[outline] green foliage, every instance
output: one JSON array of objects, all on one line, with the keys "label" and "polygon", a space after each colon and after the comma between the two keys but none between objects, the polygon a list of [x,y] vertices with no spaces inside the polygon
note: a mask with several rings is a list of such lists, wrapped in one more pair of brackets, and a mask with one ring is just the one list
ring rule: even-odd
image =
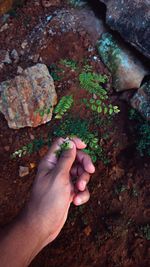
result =
[{"label": "green foliage", "polygon": [[100,113],[112,115],[112,114],[116,114],[120,112],[119,108],[117,107],[119,106],[114,106],[111,104],[107,105],[99,99],[94,99],[92,98],[89,100],[85,98],[84,97],[83,102],[86,106],[86,107],[91,109],[91,110],[100,114]]},{"label": "green foliage", "polygon": [[58,137],[69,137],[78,136],[83,141],[87,144],[87,148],[85,150],[91,157],[94,163],[98,159],[103,159],[105,158],[104,153],[102,148],[99,144],[98,133],[94,133],[90,131],[89,126],[89,124],[86,120],[73,118],[72,117],[68,117],[67,119],[57,126],[55,126],[54,131],[54,135]]},{"label": "green foliage", "polygon": [[93,68],[91,65],[87,64],[86,63],[83,67],[83,72],[91,72]]},{"label": "green foliage", "polygon": [[74,102],[73,97],[70,95],[66,96],[63,96],[57,105],[54,110],[54,114],[56,114],[55,117],[57,119],[61,119],[64,114],[71,108]]},{"label": "green foliage", "polygon": [[61,64],[67,67],[72,69],[73,70],[77,70],[78,66],[77,62],[73,60],[69,59],[61,59],[60,61],[60,65]]},{"label": "green foliage", "polygon": [[111,115],[119,113],[120,111],[118,107],[119,106],[114,106],[111,104],[107,104],[106,101],[108,98],[107,90],[103,88],[103,87],[108,80],[108,77],[105,75],[100,75],[93,72],[82,72],[79,76],[80,86],[84,89],[86,89],[90,94],[94,94],[98,97],[96,98],[98,99],[90,98],[90,100],[84,98],[83,101],[87,108],[90,108],[91,110],[100,114],[101,113]]},{"label": "green foliage", "polygon": [[108,82],[108,77],[106,75],[102,75],[92,72],[83,72],[79,75],[79,79],[80,85],[83,89],[85,89],[90,93],[95,94],[101,97],[101,99],[106,99],[108,98],[107,93],[107,91],[101,86]]},{"label": "green foliage", "polygon": [[143,119],[139,113],[136,110],[132,109],[131,109],[129,113],[129,119],[133,121],[135,123],[133,124],[132,125],[132,131],[134,130],[136,135],[136,139],[135,140],[137,149],[140,153],[141,156],[148,155],[146,156],[150,156],[150,122]]},{"label": "green foliage", "polygon": [[44,138],[39,138],[41,139],[35,139],[33,142],[26,145],[17,150],[12,154],[12,158],[20,157],[18,158],[20,158],[26,155],[27,154],[31,154],[39,150],[45,145],[49,143],[49,140],[46,141],[46,142],[42,139]]}]

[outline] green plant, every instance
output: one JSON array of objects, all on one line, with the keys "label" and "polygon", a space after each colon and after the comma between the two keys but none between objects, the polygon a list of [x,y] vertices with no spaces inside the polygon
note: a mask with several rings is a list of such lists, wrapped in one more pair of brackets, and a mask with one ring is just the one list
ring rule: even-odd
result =
[{"label": "green plant", "polygon": [[92,158],[93,162],[96,162],[97,159],[105,159],[104,151],[103,150],[99,143],[98,134],[99,133],[94,133],[90,131],[89,127],[89,123],[85,120],[81,119],[77,119],[72,117],[67,117],[67,119],[57,126],[54,127],[54,131],[53,134],[58,137],[70,137],[77,136],[87,144],[87,148],[85,150]]},{"label": "green plant", "polygon": [[14,158],[18,157],[20,158],[26,155],[27,154],[31,154],[41,149],[44,145],[48,144],[49,141],[48,140],[46,141],[45,142],[43,138],[39,138],[41,139],[34,139],[34,141],[33,142],[21,147],[21,148],[17,150],[13,153],[11,157]]},{"label": "green plant", "polygon": [[99,99],[90,98],[89,100],[85,98],[84,97],[83,102],[86,106],[86,107],[91,109],[93,111],[99,113],[108,114],[110,115],[119,113],[120,111],[118,107],[119,106],[114,106],[111,104],[107,105]]},{"label": "green plant", "polygon": [[100,75],[96,73],[92,72],[82,72],[79,76],[80,85],[82,88],[87,90],[90,94],[95,94],[97,99],[91,98],[89,100],[84,98],[83,101],[87,108],[89,108],[93,111],[99,113],[107,114],[110,115],[119,113],[120,111],[118,107],[119,106],[114,106],[111,104],[106,103],[105,99],[106,100],[108,99],[108,95],[107,90],[103,88],[104,84],[108,81],[108,77],[105,75]]},{"label": "green plant", "polygon": [[108,82],[108,77],[106,75],[102,75],[92,72],[82,72],[81,74],[80,72],[79,78],[80,86],[84,89],[85,89],[90,93],[95,94],[101,97],[101,99],[106,99],[108,98],[107,93],[107,91],[101,86]]},{"label": "green plant", "polygon": [[64,114],[71,108],[74,102],[72,95],[67,95],[69,96],[63,96],[57,105],[54,110],[54,114],[56,114],[55,117],[57,119],[61,119]]},{"label": "green plant", "polygon": [[91,65],[87,64],[86,63],[83,67],[83,72],[91,72],[93,68]]},{"label": "green plant", "polygon": [[72,69],[73,70],[77,70],[78,66],[77,62],[71,59],[62,59],[60,60],[60,64],[61,64],[67,67]]}]

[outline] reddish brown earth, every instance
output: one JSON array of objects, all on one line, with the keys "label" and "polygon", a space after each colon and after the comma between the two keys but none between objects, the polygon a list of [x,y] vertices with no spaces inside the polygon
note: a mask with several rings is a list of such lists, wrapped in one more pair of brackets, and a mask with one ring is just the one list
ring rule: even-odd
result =
[{"label": "reddish brown earth", "polygon": [[[117,103],[120,107],[121,111],[107,129],[110,138],[106,141],[100,140],[112,162],[106,167],[100,160],[96,164],[96,171],[91,180],[89,187],[91,194],[91,198],[89,203],[80,208],[72,206],[69,215],[66,225],[57,239],[43,250],[36,258],[31,265],[33,267],[61,267],[132,267],[148,267],[149,251],[149,242],[140,231],[141,227],[149,223],[150,219],[149,191],[150,187],[149,181],[150,163],[149,159],[144,158],[140,158],[133,144],[134,137],[130,135],[129,127],[132,127],[128,117],[128,106],[119,100],[117,96],[111,93],[110,97],[113,102]],[[55,120],[43,126],[33,129],[28,128],[19,130],[13,130],[9,129],[3,115],[0,115],[0,166],[1,170],[0,175],[0,224],[4,225],[12,220],[23,206],[27,200],[36,172],[36,168],[32,168],[31,163],[37,165],[41,157],[45,154],[47,147],[43,148],[39,151],[21,158],[11,159],[12,153],[21,147],[31,142],[35,138],[46,138],[49,132],[51,135],[54,124],[59,123]],[[42,58],[42,62],[48,65],[55,63],[62,58],[70,58],[78,61],[80,65],[84,58],[90,59],[90,63],[97,72],[104,73],[108,73],[100,60],[95,61],[91,59],[98,54],[94,48],[88,53],[88,46],[93,47],[92,41],[86,31],[82,29],[75,31],[69,30],[59,35],[60,29],[58,26],[56,35],[50,37],[46,35],[44,43],[41,48],[39,42],[34,39],[34,45],[29,43],[29,52],[25,51],[18,63],[7,65],[0,71],[0,82],[16,75],[18,65],[24,68],[36,64],[28,57],[38,53]],[[32,6],[40,1],[27,1],[26,5],[15,13],[15,17],[10,17],[7,22],[10,27],[5,31],[1,32],[0,44],[1,48],[11,50],[15,48],[20,53],[21,49],[20,46],[35,26],[38,24],[39,18],[65,7],[69,10],[63,0],[60,6],[53,6],[48,9],[43,9],[41,5]],[[64,67],[63,77],[60,82],[55,82],[58,97],[68,94],[73,94],[77,101],[85,95],[85,92],[79,89],[79,85],[77,81],[77,73],[69,71]],[[72,113],[82,117],[88,117],[90,114],[81,109],[79,106],[74,106]],[[19,166],[26,166],[30,167],[30,171],[29,175],[22,178],[19,177]],[[103,135],[103,129],[101,125],[98,127],[94,125],[92,130],[99,130],[99,135]],[[115,190],[123,185],[126,190]],[[53,20],[52,23],[57,26],[57,21]]]}]

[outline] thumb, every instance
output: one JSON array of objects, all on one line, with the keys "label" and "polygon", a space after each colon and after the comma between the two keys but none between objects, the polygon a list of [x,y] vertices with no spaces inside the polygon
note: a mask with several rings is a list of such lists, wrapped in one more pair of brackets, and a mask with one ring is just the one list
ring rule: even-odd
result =
[{"label": "thumb", "polygon": [[68,143],[68,149],[62,152],[62,154],[61,154],[57,164],[56,165],[57,171],[62,173],[62,172],[66,174],[67,173],[69,173],[74,162],[76,157],[76,146],[74,142],[69,140]]}]

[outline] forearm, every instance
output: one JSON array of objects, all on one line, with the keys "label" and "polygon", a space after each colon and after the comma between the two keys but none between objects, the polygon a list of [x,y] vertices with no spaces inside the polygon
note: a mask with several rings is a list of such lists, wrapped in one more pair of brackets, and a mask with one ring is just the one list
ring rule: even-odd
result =
[{"label": "forearm", "polygon": [[43,241],[40,237],[39,234],[39,230],[36,226],[36,222],[32,222],[32,219],[31,221],[23,215],[19,216],[14,222],[2,230],[0,244],[0,260],[1,266],[6,267],[25,267],[29,265],[32,260],[39,252],[43,247]]}]

